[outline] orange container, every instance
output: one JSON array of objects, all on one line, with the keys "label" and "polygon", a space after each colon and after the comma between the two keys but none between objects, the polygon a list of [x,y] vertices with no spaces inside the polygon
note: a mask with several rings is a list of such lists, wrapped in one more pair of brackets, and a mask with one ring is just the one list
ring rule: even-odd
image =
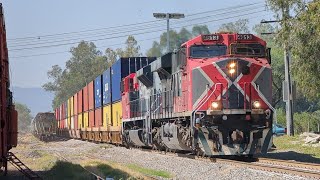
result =
[{"label": "orange container", "polygon": [[88,99],[89,101],[88,94],[88,86],[85,86],[83,89],[83,111],[85,112],[89,110],[88,104],[89,106]]},{"label": "orange container", "polygon": [[90,128],[94,127],[95,121],[95,115],[94,110],[90,111],[89,112],[89,126]]},{"label": "orange container", "polygon": [[78,97],[77,104],[77,109],[78,113],[82,113],[83,111],[83,90],[81,90],[76,94],[78,94],[77,97]]},{"label": "orange container", "polygon": [[89,106],[89,110],[93,110],[94,108],[94,83],[92,80],[88,85],[88,92]]},{"label": "orange container", "polygon": [[95,110],[95,127],[101,127],[102,125],[102,108],[101,107],[96,109]]}]

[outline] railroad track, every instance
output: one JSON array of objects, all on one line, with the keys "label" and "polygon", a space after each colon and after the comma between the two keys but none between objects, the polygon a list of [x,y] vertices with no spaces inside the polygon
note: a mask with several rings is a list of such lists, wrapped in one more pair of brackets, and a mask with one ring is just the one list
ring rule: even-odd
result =
[{"label": "railroad track", "polygon": [[320,179],[320,164],[308,163],[299,162],[287,160],[283,160],[264,158],[246,158],[248,159],[241,158],[237,158],[233,159],[229,158],[205,157],[191,154],[172,152],[159,151],[147,149],[143,149],[139,148],[140,150],[163,154],[167,155],[176,156],[184,158],[196,159],[197,160],[221,163],[228,164],[234,166],[243,167],[247,167],[253,169],[265,171],[278,173],[290,175],[294,175],[311,179]]}]

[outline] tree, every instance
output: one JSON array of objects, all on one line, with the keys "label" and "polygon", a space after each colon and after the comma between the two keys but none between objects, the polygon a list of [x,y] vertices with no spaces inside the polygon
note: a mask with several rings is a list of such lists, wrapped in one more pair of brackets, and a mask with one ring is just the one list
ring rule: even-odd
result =
[{"label": "tree", "polygon": [[308,9],[300,13],[298,17],[295,21],[291,32],[291,43],[293,58],[292,69],[294,77],[296,81],[301,92],[305,95],[308,100],[318,100],[320,97],[320,72],[319,74],[320,66],[319,58],[320,50],[320,26],[319,21],[320,5],[320,1],[314,1],[308,5]]},{"label": "tree", "polygon": [[224,32],[241,33],[250,33],[249,26],[248,28],[249,20],[247,19],[240,19],[235,22],[233,22],[222,24],[218,30],[218,32]]},{"label": "tree", "polygon": [[24,104],[23,104],[16,102],[15,105],[15,107],[18,113],[18,132],[26,132],[30,131],[31,126],[31,122],[33,118],[31,115],[31,110]]},{"label": "tree", "polygon": [[208,25],[195,25],[197,26],[193,26],[192,30],[192,34],[194,38],[195,37],[201,34],[210,34],[210,32],[207,26]]},{"label": "tree", "polygon": [[43,85],[43,87],[46,91],[50,91],[55,93],[55,97],[53,101],[53,106],[54,108],[66,100],[95,78],[98,75],[102,73],[105,68],[106,70],[107,63],[104,58],[93,43],[82,41],[77,47],[73,47],[70,51],[72,56],[66,63],[66,69],[62,70],[62,68],[55,64],[49,72],[48,70],[48,77],[51,81]]},{"label": "tree", "polygon": [[[170,51],[173,51],[174,49],[178,49],[181,45],[182,44],[192,38],[201,34],[208,34],[210,33],[208,27],[205,25],[197,25],[192,28],[192,32],[185,28],[183,28],[178,32],[174,30],[170,30],[169,32],[170,40]],[[146,53],[147,56],[152,56],[159,57],[167,51],[167,33],[165,32],[161,34],[160,38],[160,42],[156,41],[153,42],[152,46]]]},{"label": "tree", "polygon": [[134,36],[130,36],[132,35],[128,36],[127,40],[126,41],[126,48],[123,50],[119,48],[116,51],[117,56],[122,57],[136,57],[141,56],[140,50],[140,46],[138,45],[136,40],[135,40]]},{"label": "tree", "polygon": [[160,44],[156,41],[154,41],[151,48],[148,50],[147,49],[146,55],[150,57],[160,57],[162,54],[162,50]]},{"label": "tree", "polygon": [[105,55],[102,54],[92,42],[87,42],[83,41],[79,43],[77,47],[73,47],[70,51],[72,56],[66,63],[66,67],[67,68],[63,69],[57,65],[54,65],[51,70],[48,71],[48,77],[51,81],[44,84],[43,87],[46,91],[50,91],[56,93],[53,102],[53,108],[55,108],[72,96],[94,79],[109,67],[120,57],[141,56],[140,47],[137,42],[133,36],[129,36],[126,41],[126,46],[124,50],[119,48],[115,50],[108,48],[105,51]]}]

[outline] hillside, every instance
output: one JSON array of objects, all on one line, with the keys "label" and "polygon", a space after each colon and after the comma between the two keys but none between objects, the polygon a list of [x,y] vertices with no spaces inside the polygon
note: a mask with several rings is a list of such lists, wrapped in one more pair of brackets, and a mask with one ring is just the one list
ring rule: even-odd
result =
[{"label": "hillside", "polygon": [[51,106],[54,96],[52,93],[48,92],[41,88],[28,88],[14,87],[12,88],[13,92],[14,101],[17,102],[21,103],[26,104],[31,111],[33,116],[34,116],[39,112],[43,112],[52,111],[52,107]]}]

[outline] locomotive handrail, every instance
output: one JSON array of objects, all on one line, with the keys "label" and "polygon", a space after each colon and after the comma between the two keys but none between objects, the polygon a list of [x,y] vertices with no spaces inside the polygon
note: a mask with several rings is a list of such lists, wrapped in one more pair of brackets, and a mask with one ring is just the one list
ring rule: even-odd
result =
[{"label": "locomotive handrail", "polygon": [[212,95],[212,93],[213,95],[216,89],[217,89],[217,85],[220,84],[218,85],[222,85],[222,83],[217,83],[214,85],[214,88],[209,96],[207,96],[201,100],[197,106],[196,105],[196,109],[192,112],[192,126],[194,126],[195,118],[195,113],[197,113],[201,107]]}]

